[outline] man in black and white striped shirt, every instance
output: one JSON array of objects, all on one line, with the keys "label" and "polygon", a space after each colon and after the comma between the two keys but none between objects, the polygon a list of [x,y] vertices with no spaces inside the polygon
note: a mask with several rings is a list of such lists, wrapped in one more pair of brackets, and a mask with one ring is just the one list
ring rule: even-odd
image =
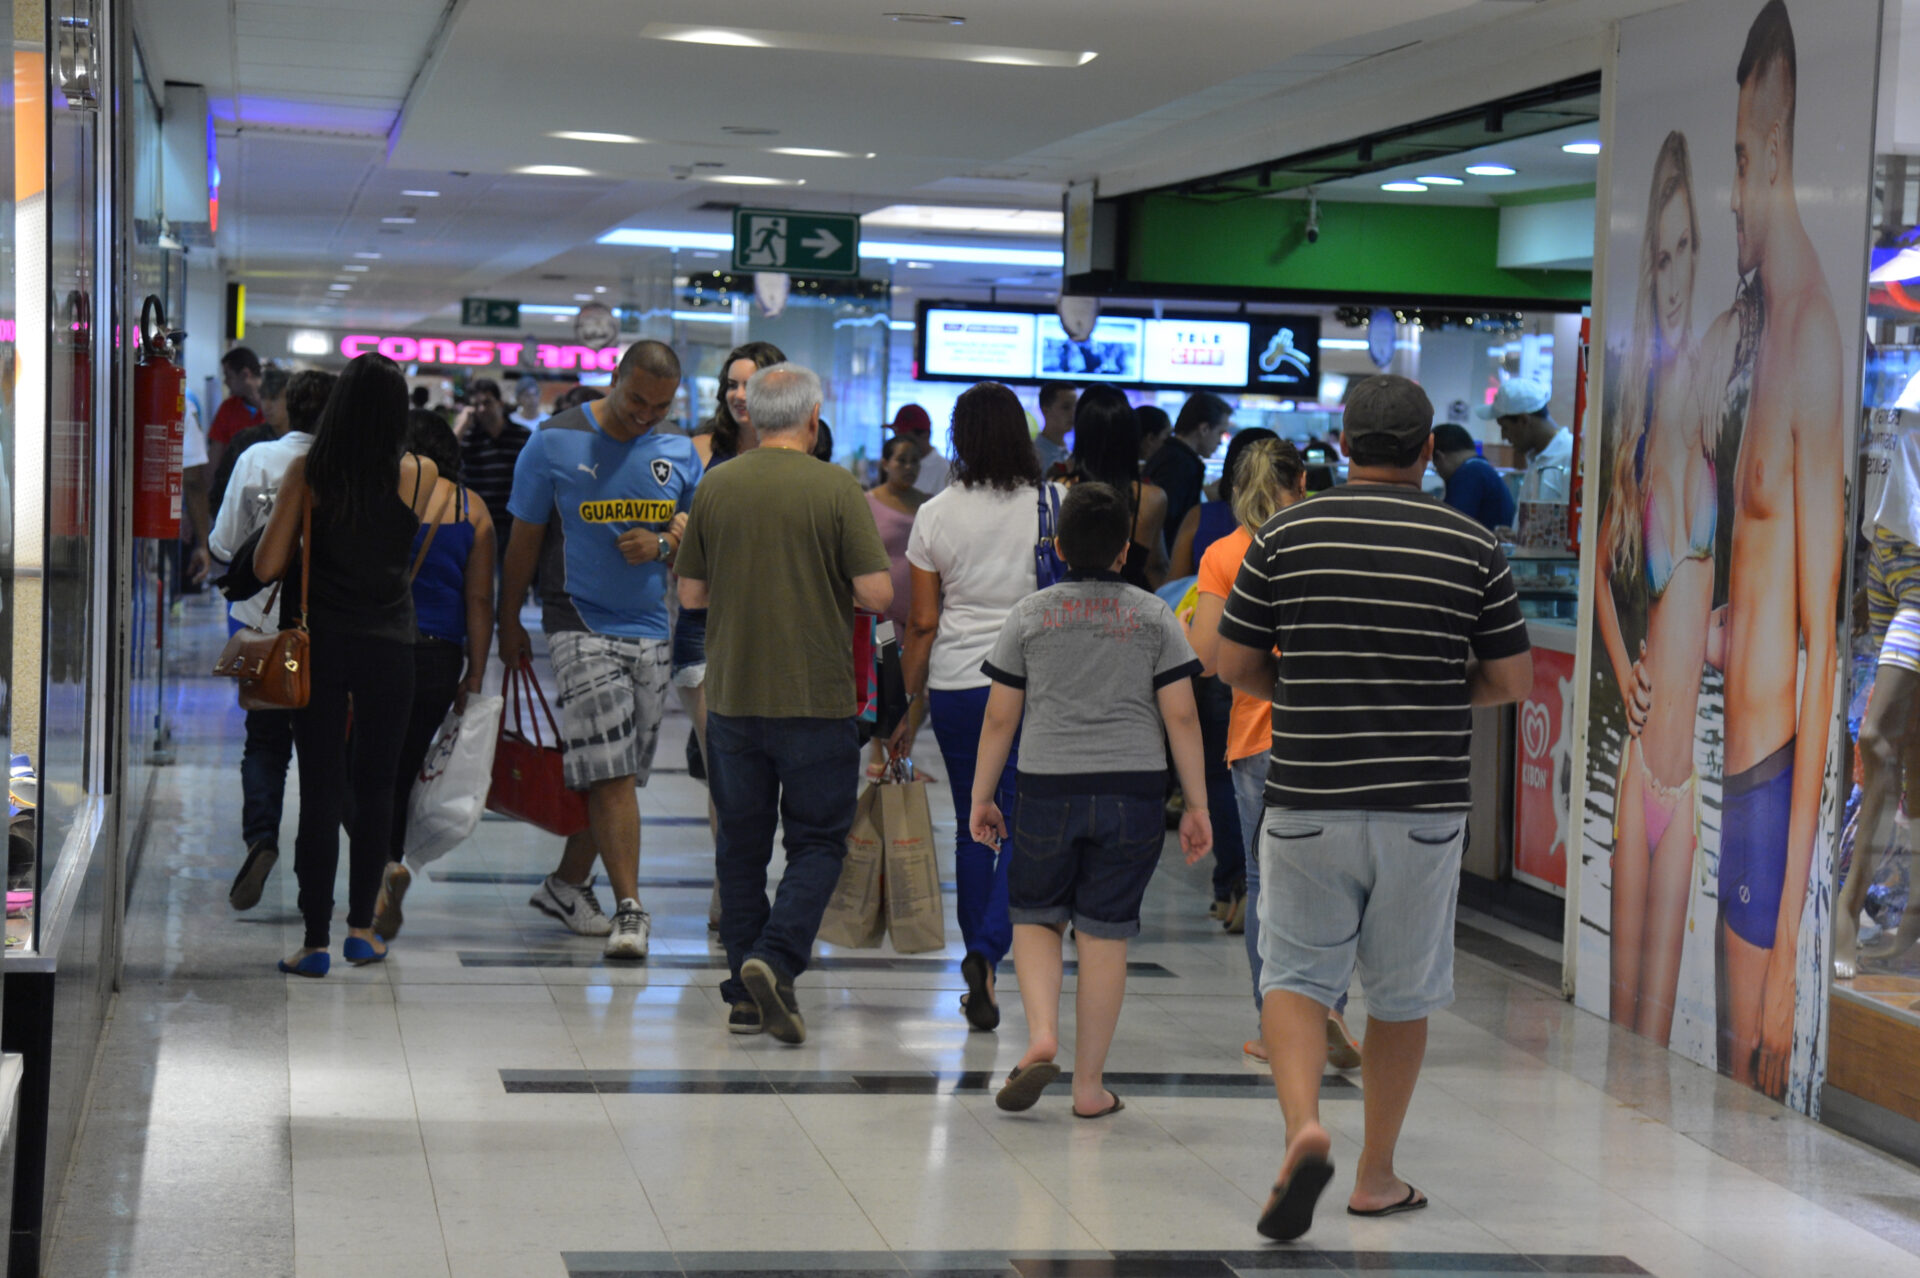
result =
[{"label": "man in black and white striped shirt", "polygon": [[1304,1232],[1331,1173],[1330,1140],[1317,1115],[1327,1010],[1347,988],[1358,966],[1370,1019],[1363,1050],[1367,1134],[1348,1211],[1383,1216],[1424,1207],[1426,1197],[1396,1176],[1392,1156],[1425,1052],[1427,1016],[1451,1003],[1454,907],[1469,791],[1471,708],[1517,700],[1531,684],[1531,655],[1510,572],[1497,543],[1483,525],[1420,491],[1432,448],[1432,405],[1418,385],[1404,378],[1379,375],[1356,387],[1344,412],[1352,481],[1288,508],[1262,527],[1245,559],[1220,625],[1219,673],[1239,690],[1273,701],[1273,741],[1262,833],[1261,931],[1263,1030],[1289,1134],[1280,1178],[1259,1223],[1262,1234],[1290,1240]]}]

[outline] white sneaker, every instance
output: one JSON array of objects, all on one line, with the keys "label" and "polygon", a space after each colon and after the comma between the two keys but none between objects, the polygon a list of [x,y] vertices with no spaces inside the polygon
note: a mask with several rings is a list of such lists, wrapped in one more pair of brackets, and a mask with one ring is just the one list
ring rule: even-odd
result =
[{"label": "white sneaker", "polygon": [[609,959],[638,961],[647,958],[650,933],[650,915],[642,909],[637,899],[621,899],[611,922],[611,931],[604,950],[604,957]]},{"label": "white sneaker", "polygon": [[570,885],[555,875],[548,875],[529,901],[530,905],[565,925],[576,934],[587,936],[608,936],[612,930],[612,923],[605,914],[593,890],[591,878],[585,885]]}]

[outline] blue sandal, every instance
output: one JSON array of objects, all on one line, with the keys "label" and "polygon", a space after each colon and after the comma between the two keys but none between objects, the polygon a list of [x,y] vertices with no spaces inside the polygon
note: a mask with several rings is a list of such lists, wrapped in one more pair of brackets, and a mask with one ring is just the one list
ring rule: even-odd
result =
[{"label": "blue sandal", "polygon": [[283,959],[278,962],[277,966],[280,973],[311,978],[320,978],[326,976],[330,969],[330,954],[326,951],[317,951],[304,956],[297,964],[291,965]]},{"label": "blue sandal", "polygon": [[364,966],[384,961],[389,951],[385,948],[376,950],[371,943],[363,939],[349,936],[343,943],[343,957],[353,966]]}]

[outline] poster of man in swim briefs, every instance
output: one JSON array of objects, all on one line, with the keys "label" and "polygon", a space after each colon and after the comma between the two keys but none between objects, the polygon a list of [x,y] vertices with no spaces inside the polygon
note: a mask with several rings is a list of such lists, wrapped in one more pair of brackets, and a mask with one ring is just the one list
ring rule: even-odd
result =
[{"label": "poster of man in swim briefs", "polygon": [[1855,420],[1880,5],[1852,0],[1697,0],[1621,24],[1603,305],[1604,373],[1598,439],[1585,471],[1597,513],[1587,564],[1595,595],[1591,669],[1583,682],[1588,727],[1576,987],[1580,1005],[1807,1112],[1819,1103],[1839,748],[1835,729],[1851,427]]}]

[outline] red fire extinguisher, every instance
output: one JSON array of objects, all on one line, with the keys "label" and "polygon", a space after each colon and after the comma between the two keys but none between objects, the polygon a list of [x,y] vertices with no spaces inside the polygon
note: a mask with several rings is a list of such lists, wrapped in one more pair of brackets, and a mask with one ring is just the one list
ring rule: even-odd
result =
[{"label": "red fire extinguisher", "polygon": [[185,372],[170,359],[164,306],[158,297],[150,295],[144,301],[140,318],[141,356],[134,373],[134,402],[137,448],[133,518],[135,537],[171,540],[179,538],[183,495],[182,468]]}]

